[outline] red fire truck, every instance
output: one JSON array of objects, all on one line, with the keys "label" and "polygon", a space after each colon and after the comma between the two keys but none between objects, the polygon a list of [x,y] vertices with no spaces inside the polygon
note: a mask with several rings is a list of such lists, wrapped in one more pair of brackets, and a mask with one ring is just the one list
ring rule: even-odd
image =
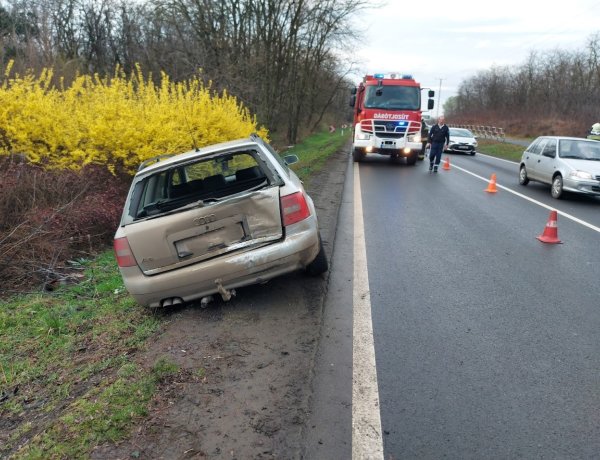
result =
[{"label": "red fire truck", "polygon": [[[420,85],[411,75],[385,74],[366,75],[362,82],[351,91],[350,105],[353,109],[354,118],[353,125],[353,159],[358,162],[365,158],[369,154],[387,155],[394,160],[405,156],[408,165],[414,165],[424,149],[425,144],[421,137],[422,132],[421,89]],[[434,103],[434,91],[428,90],[428,110],[432,110]]]}]

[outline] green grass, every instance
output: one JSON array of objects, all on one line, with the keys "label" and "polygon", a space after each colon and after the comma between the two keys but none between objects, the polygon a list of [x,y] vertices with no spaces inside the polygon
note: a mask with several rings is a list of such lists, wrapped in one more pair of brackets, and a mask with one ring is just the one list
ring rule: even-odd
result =
[{"label": "green grass", "polygon": [[[115,442],[126,437],[133,424],[147,414],[150,401],[161,384],[180,371],[176,365],[161,357],[150,370],[142,368],[134,359],[135,353],[145,348],[146,342],[154,338],[164,322],[150,310],[137,305],[125,290],[112,250],[108,250],[95,259],[79,261],[85,270],[83,280],[76,285],[62,287],[51,293],[38,293],[0,300],[0,442],[0,458],[31,459],[64,458],[87,458],[94,447],[109,441]],[[299,162],[292,167],[304,181],[323,167],[328,157],[340,149],[350,138],[350,129],[343,134],[326,132],[314,135],[285,152],[297,154]],[[201,367],[195,374],[202,379],[207,371]]]},{"label": "green grass", "polygon": [[501,142],[483,139],[478,139],[478,151],[485,154],[517,162],[521,159],[522,154],[526,147],[513,144],[506,142]]},{"label": "green grass", "polygon": [[[84,281],[51,294],[34,294],[0,302],[0,395],[3,400],[0,404],[0,419],[12,422],[3,426],[5,430],[10,426],[7,443],[0,446],[0,457],[12,455],[16,458],[84,458],[92,447],[102,442],[121,439],[133,420],[146,414],[148,403],[158,382],[174,369],[160,362],[158,371],[139,369],[131,356],[160,328],[160,320],[149,311],[136,305],[126,293],[111,250],[104,253],[95,260],[87,262]],[[52,423],[35,422],[48,413]],[[26,441],[25,447],[17,448]]]},{"label": "green grass", "polygon": [[351,129],[345,129],[343,135],[339,130],[333,133],[325,132],[318,133],[311,136],[282,153],[282,157],[289,154],[294,154],[298,156],[299,162],[291,166],[294,171],[305,182],[310,176],[323,168],[329,156],[338,151],[348,142],[351,136]]}]

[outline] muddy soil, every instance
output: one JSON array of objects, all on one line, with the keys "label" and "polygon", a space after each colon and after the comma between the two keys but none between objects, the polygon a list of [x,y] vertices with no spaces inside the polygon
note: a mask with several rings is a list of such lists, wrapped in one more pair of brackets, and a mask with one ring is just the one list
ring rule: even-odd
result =
[{"label": "muddy soil", "polygon": [[[239,289],[235,298],[228,302],[217,300],[204,309],[195,304],[162,313],[169,322],[164,331],[138,359],[147,368],[163,357],[179,365],[180,371],[164,385],[153,401],[149,416],[132,430],[130,438],[120,443],[100,446],[92,454],[93,459],[286,459],[303,458],[302,434],[307,417],[312,371],[319,335],[323,306],[328,284],[328,274],[314,279],[301,272],[273,280],[266,284]],[[314,176],[306,187],[316,205],[324,244],[330,259],[348,158],[346,151],[332,156],[323,171]]]}]

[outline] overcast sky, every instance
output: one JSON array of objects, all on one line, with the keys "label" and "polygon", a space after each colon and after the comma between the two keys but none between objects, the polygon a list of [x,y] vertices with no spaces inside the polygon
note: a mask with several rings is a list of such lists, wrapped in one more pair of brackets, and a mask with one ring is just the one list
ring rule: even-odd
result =
[{"label": "overcast sky", "polygon": [[594,33],[600,33],[600,0],[569,0],[561,2],[533,0],[516,0],[484,1],[464,0],[417,2],[402,0],[380,1],[383,6],[359,13],[359,26],[364,32],[364,37],[354,55],[358,63],[364,63],[355,79],[357,83],[367,73],[389,72],[410,73],[425,87],[430,87],[436,91],[436,106],[431,115],[437,115],[437,98],[441,80],[441,106],[448,97],[455,95],[461,81],[495,65],[522,65],[532,50],[543,52],[557,49],[572,50],[584,49],[588,38]]}]

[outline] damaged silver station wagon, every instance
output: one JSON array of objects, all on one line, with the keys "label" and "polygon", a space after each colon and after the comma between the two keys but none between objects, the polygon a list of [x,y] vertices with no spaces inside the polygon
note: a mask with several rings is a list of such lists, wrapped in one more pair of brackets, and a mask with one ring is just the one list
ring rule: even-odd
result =
[{"label": "damaged silver station wagon", "polygon": [[118,263],[126,288],[139,304],[151,307],[163,307],[201,299],[205,303],[212,294],[218,293],[228,301],[236,288],[257,283],[263,283],[274,277],[303,268],[313,276],[327,271],[328,264],[319,233],[317,218],[313,201],[306,193],[299,178],[287,166],[298,159],[293,155],[283,158],[255,134],[249,138],[220,144],[169,157],[161,156],[144,162],[133,179],[120,224],[115,236],[114,247]]}]

